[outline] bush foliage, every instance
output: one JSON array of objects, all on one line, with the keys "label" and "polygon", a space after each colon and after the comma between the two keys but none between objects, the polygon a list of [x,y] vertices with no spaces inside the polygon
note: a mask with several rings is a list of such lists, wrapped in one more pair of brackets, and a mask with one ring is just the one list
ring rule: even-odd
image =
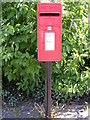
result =
[{"label": "bush foliage", "polygon": [[[16,2],[11,3],[2,3],[2,24],[1,22],[2,28],[2,46],[3,68],[3,73],[7,80],[9,85],[12,82],[14,82],[19,90],[25,91],[28,96],[31,92],[33,96],[34,95],[36,94],[36,88],[40,90],[44,90],[45,86],[45,68],[44,63],[39,63],[37,59],[37,4],[35,3],[23,2]],[[89,60],[90,56],[88,56],[89,49],[88,48],[88,3],[86,2],[64,2],[62,5],[62,10],[63,8],[62,15],[63,13],[62,20],[62,60],[59,62],[53,62],[52,65],[52,91],[59,94],[60,96],[58,97],[64,96],[65,100],[69,97],[78,96],[82,96],[84,92],[86,92],[88,88],[89,76],[90,68],[89,64]]]}]

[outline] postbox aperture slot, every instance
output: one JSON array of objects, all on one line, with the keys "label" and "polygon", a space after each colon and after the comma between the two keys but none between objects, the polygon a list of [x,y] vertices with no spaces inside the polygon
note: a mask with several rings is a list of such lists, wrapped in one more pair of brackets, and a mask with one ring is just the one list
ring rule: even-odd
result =
[{"label": "postbox aperture slot", "polygon": [[59,16],[60,14],[60,12],[40,12],[40,16]]}]

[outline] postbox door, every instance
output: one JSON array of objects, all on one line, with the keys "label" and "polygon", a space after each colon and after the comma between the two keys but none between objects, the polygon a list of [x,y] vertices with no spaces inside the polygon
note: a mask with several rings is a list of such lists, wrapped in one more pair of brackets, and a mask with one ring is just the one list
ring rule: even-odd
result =
[{"label": "postbox door", "polygon": [[[40,39],[39,37],[40,41],[38,45],[39,49],[38,53],[39,51],[38,58],[39,59],[42,61],[59,61],[61,58],[61,26],[52,26],[54,27],[50,26],[52,27],[51,30],[48,30],[48,26],[41,26],[39,30],[41,31],[39,31],[40,35]],[[50,37],[50,41],[49,39]]]}]

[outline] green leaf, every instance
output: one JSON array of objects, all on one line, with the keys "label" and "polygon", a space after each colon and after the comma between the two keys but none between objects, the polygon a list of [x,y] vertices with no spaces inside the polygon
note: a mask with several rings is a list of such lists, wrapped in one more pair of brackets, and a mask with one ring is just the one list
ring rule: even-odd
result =
[{"label": "green leaf", "polygon": [[68,94],[65,94],[64,98],[65,97],[66,100],[68,98]]},{"label": "green leaf", "polygon": [[9,82],[12,81],[13,77],[13,75],[14,74],[10,73],[9,72],[8,77]]},{"label": "green leaf", "polygon": [[87,57],[89,55],[87,54],[82,54],[79,56],[83,57]]}]

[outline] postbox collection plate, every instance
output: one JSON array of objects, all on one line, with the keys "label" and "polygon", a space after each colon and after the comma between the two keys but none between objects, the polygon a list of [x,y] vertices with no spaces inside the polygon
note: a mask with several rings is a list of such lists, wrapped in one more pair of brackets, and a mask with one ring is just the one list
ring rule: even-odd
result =
[{"label": "postbox collection plate", "polygon": [[60,61],[61,59],[61,50],[62,34],[62,5],[59,3],[38,3],[37,6],[37,41],[38,57],[38,61]]},{"label": "postbox collection plate", "polygon": [[54,50],[55,50],[55,33],[53,32],[46,32],[45,35],[45,51]]}]

